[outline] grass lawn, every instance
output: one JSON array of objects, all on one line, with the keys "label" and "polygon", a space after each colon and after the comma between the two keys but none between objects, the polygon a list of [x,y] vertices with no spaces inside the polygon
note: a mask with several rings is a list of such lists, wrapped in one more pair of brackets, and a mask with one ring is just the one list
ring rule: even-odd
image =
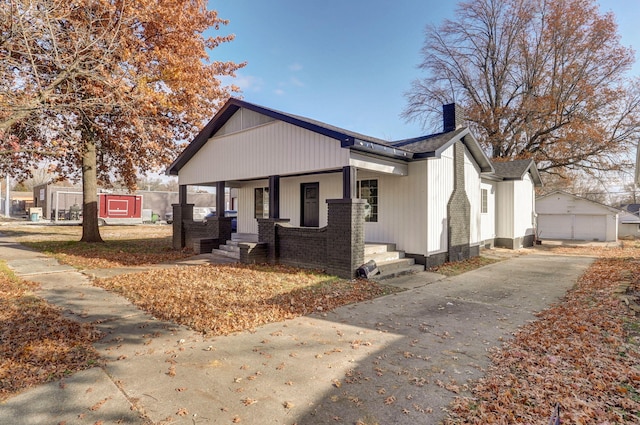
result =
[{"label": "grass lawn", "polygon": [[86,325],[64,318],[59,310],[32,294],[33,285],[16,278],[3,262],[0,263],[0,402],[23,389],[42,383],[61,378],[74,372],[94,366],[98,359],[98,354],[90,344],[101,337],[90,325]]},{"label": "grass lawn", "polygon": [[132,266],[141,266],[173,261],[185,258],[193,254],[190,250],[172,250],[172,227],[164,225],[116,226],[104,226],[99,230],[105,243],[85,243],[79,242],[82,234],[82,226],[30,225],[6,225],[0,228],[0,233],[10,237],[24,245],[54,257],[61,263],[71,265],[80,269],[112,268]]},{"label": "grass lawn", "polygon": [[[636,313],[640,308],[640,242],[626,242],[622,248],[603,248],[537,247],[548,254],[594,256],[598,258],[561,302],[540,313],[537,320],[522,327],[513,338],[491,352],[493,364],[484,378],[474,384],[472,397],[457,399],[449,408],[448,424],[546,423],[555,404],[560,403],[563,423],[605,424],[640,423],[640,322]],[[347,281],[320,273],[279,266],[206,265],[153,270],[98,280],[94,284],[119,293],[158,317],[187,325],[209,335],[218,335],[250,329],[262,324],[310,313],[326,311],[345,304],[373,298],[393,290],[385,286],[364,280]],[[24,386],[46,381],[89,366],[97,359],[89,344],[98,336],[89,328],[64,320],[57,310],[32,295],[29,284],[16,280],[7,270],[0,270],[1,333],[0,397],[5,397]],[[0,227],[0,232],[79,268],[112,267],[152,264],[185,257],[190,253],[170,250],[170,226],[105,227],[101,229],[105,244],[80,244],[80,228],[45,226]],[[495,261],[478,257],[465,262],[444,265],[434,271],[454,275]]]},{"label": "grass lawn", "polygon": [[[253,265],[201,265],[149,270],[139,273],[121,275],[110,279],[95,280],[93,284],[121,294],[157,317],[185,325],[209,335],[220,335],[251,329],[259,325],[315,312],[324,312],[345,304],[371,299],[397,290],[388,286],[365,280],[344,280],[318,272],[279,266]],[[27,387],[88,367],[95,362],[97,355],[90,347],[97,336],[91,327],[78,325],[63,318],[61,312],[29,292],[29,284],[14,278],[8,270],[0,271],[0,324],[2,345],[0,371],[0,396],[7,396]],[[81,226],[5,225],[0,228],[0,232],[31,248],[43,252],[79,269],[108,268],[157,264],[191,256],[192,252],[171,250],[171,226],[107,226],[100,229],[105,243],[80,243]]]}]

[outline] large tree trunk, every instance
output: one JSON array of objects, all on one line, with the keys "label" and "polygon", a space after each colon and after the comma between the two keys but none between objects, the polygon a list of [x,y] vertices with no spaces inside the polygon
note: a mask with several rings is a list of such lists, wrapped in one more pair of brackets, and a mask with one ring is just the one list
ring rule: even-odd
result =
[{"label": "large tree trunk", "polygon": [[83,219],[82,224],[83,228],[81,242],[103,242],[99,231],[98,220],[98,199],[97,176],[97,164],[96,143],[89,130],[88,134],[83,135],[85,142],[82,158],[83,205]]}]

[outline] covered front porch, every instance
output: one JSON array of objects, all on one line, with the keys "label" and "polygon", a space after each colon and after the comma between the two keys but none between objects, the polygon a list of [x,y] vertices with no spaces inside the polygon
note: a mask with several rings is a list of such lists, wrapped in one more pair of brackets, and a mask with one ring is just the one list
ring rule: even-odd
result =
[{"label": "covered front porch", "polygon": [[[262,262],[286,264],[300,267],[322,269],[342,277],[352,278],[357,268],[365,262],[366,223],[377,220],[378,209],[376,180],[371,177],[384,175],[401,176],[407,173],[406,165],[373,158],[369,162],[358,157],[357,162],[361,167],[350,165],[337,170],[323,170],[317,173],[301,175],[271,176],[260,179],[207,183],[216,189],[216,216],[203,223],[193,222],[193,205],[186,203],[186,186],[180,185],[180,203],[174,205],[174,249],[192,248],[199,253],[219,249],[236,252],[241,262],[250,263]],[[224,212],[228,206],[224,196],[226,188],[237,189],[237,201],[232,201],[237,213],[237,233],[231,234],[230,217],[226,217]],[[365,179],[358,179],[360,173]],[[199,186],[208,184],[199,182]]]}]

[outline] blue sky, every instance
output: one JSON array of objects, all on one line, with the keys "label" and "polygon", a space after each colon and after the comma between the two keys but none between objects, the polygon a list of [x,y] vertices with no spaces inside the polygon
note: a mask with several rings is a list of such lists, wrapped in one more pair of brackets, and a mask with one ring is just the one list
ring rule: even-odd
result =
[{"label": "blue sky", "polygon": [[[219,34],[235,33],[236,39],[212,51],[212,60],[248,61],[247,67],[239,71],[235,84],[241,86],[244,100],[264,106],[318,120],[350,130],[387,140],[415,137],[430,132],[422,130],[418,123],[407,123],[399,116],[406,104],[404,95],[413,80],[421,75],[416,67],[421,58],[420,52],[424,39],[424,29],[427,24],[439,24],[444,18],[453,18],[456,2],[452,0],[321,0],[209,0],[209,7],[218,11],[220,17],[231,21]],[[640,18],[640,0],[600,0],[601,10],[615,12],[624,46],[633,46],[640,61],[640,33],[637,29]],[[640,74],[640,63],[633,70],[636,75]]]}]

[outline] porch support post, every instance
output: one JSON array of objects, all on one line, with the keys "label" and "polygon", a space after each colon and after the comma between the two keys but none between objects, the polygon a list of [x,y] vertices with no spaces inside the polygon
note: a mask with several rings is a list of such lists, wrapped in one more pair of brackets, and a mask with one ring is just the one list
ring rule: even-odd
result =
[{"label": "porch support post", "polygon": [[183,221],[193,221],[193,210],[194,204],[187,204],[187,185],[180,185],[178,195],[179,204],[172,204],[173,215],[172,232],[172,247],[175,249],[183,249],[186,245],[186,229]]},{"label": "porch support post", "polygon": [[216,216],[220,218],[221,217],[225,217],[225,211],[226,207],[225,202],[225,181],[221,181],[216,183]]},{"label": "porch support post", "polygon": [[326,201],[328,205],[328,223],[326,232],[327,238],[326,247],[327,251],[327,273],[349,279],[355,277],[356,269],[364,263],[364,215],[366,200],[360,199],[330,199]]},{"label": "porch support post", "polygon": [[187,186],[185,185],[179,185],[178,200],[178,204],[182,205],[187,204]]},{"label": "porch support post", "polygon": [[353,199],[357,198],[357,188],[356,184],[357,180],[357,172],[356,167],[350,166],[345,166],[342,171],[343,177],[343,199]]},{"label": "porch support post", "polygon": [[280,190],[280,175],[273,175],[269,177],[269,219],[276,219],[280,218],[279,207],[279,202],[280,198],[279,194]]}]

